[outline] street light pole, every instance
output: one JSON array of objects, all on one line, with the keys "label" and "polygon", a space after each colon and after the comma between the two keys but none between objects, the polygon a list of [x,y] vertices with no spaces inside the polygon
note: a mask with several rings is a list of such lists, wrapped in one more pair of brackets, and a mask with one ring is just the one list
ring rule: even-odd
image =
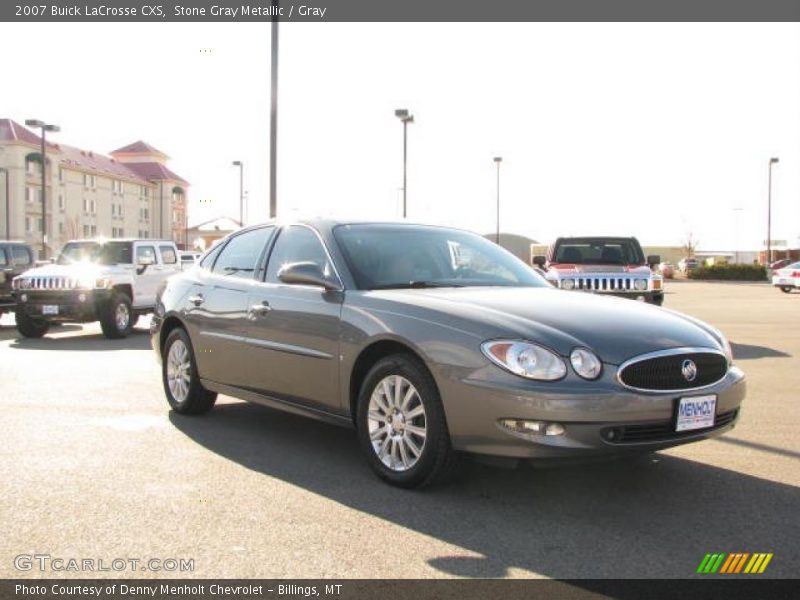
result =
[{"label": "street light pole", "polygon": [[767,248],[766,263],[768,267],[772,261],[771,240],[771,206],[772,184],[772,170],[773,164],[779,163],[779,158],[775,157],[769,159],[768,192],[768,204],[767,227],[767,235],[766,244]]},{"label": "street light pole", "polygon": [[409,113],[408,109],[395,109],[395,115],[403,122],[403,207],[403,218],[407,218],[407,125],[414,122],[414,116]]},{"label": "street light pole", "polygon": [[499,156],[493,158],[496,165],[496,243],[500,246],[500,165],[503,159]]},{"label": "street light pole", "polygon": [[3,172],[5,181],[5,201],[6,223],[6,239],[9,240],[11,239],[10,228],[10,201],[9,196],[10,188],[9,179],[10,175],[8,169],[0,167],[0,172]]},{"label": "street light pole", "polygon": [[232,163],[233,166],[238,166],[240,171],[240,192],[239,196],[240,202],[240,226],[244,226],[244,205],[243,198],[244,200],[243,189],[243,162],[237,160]]},{"label": "street light pole", "polygon": [[278,42],[279,4],[278,0],[272,0],[271,45],[271,96],[270,119],[270,203],[269,216],[273,219],[277,217],[277,151],[278,85]]},{"label": "street light pole", "polygon": [[46,243],[47,237],[46,214],[46,131],[57,132],[61,130],[57,125],[47,124],[40,120],[34,119],[29,119],[25,121],[26,126],[35,127],[40,129],[41,133],[40,139],[41,143],[41,150],[40,154],[42,171],[41,182],[42,233],[42,248],[41,255],[42,259],[47,259],[47,250]]}]

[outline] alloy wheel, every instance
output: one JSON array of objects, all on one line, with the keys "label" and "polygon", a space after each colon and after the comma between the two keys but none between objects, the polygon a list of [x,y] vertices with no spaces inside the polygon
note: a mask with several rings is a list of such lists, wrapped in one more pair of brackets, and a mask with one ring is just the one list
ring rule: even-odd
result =
[{"label": "alloy wheel", "polygon": [[188,349],[182,340],[177,339],[170,347],[167,359],[167,381],[171,395],[178,404],[183,403],[187,398],[189,391],[191,375],[191,363]]},{"label": "alloy wheel", "polygon": [[410,381],[399,375],[389,375],[381,380],[375,387],[370,398],[367,418],[368,430],[372,448],[381,462],[392,471],[400,472],[409,470],[417,463],[423,452],[427,436],[427,422],[424,405],[418,391]]}]

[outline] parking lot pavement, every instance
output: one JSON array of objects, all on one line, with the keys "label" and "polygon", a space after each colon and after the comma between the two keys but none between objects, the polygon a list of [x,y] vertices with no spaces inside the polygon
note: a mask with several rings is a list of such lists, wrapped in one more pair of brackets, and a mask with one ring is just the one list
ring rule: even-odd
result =
[{"label": "parking lot pavement", "polygon": [[688,577],[707,552],[774,552],[774,557],[763,577],[796,576],[800,557],[800,434],[800,370],[796,369],[800,346],[800,294],[785,295],[767,286],[679,283],[669,286],[665,306],[697,316],[721,328],[732,341],[737,361],[749,377],[749,394],[739,426],[722,439],[689,445],[638,460],[569,467],[506,470],[474,465],[452,484],[418,492],[393,489],[376,480],[362,461],[353,432],[224,398],[207,417],[184,417],[169,413],[145,328],[123,341],[105,340],[96,325],[58,327],[43,340],[19,340],[7,314],[0,322],[0,395],[3,411],[2,478],[0,577],[74,575],[16,571],[13,562],[16,555],[36,552],[64,558],[194,558],[194,573],[112,572],[104,575],[227,577]]}]

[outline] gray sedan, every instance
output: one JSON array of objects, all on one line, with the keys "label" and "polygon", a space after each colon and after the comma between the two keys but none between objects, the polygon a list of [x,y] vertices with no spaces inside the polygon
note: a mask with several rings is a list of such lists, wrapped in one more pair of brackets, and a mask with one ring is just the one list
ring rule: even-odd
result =
[{"label": "gray sedan", "polygon": [[730,346],[719,330],[685,315],[641,303],[557,290],[516,257],[478,235],[447,228],[405,224],[308,221],[285,225],[269,223],[236,232],[207,252],[195,267],[170,279],[160,290],[151,332],[153,347],[161,359],[164,390],[172,410],[186,415],[209,412],[219,393],[355,428],[368,463],[383,480],[405,487],[425,486],[449,472],[463,452],[513,459],[569,458],[651,451],[719,435],[734,427],[745,395],[745,376],[734,364]]}]

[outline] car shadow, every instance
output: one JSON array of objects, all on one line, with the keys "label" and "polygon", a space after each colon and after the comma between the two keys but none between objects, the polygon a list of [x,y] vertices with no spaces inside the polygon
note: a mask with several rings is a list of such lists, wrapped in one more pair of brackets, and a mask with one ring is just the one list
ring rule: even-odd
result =
[{"label": "car shadow", "polygon": [[735,359],[741,359],[778,358],[791,357],[791,355],[782,351],[767,347],[755,345],[731,342],[731,346]]},{"label": "car shadow", "polygon": [[554,578],[595,578],[692,577],[706,552],[774,552],[768,576],[794,576],[799,554],[800,526],[796,517],[800,489],[669,455],[650,455],[639,459],[560,468],[503,470],[473,463],[452,482],[421,491],[398,490],[380,482],[369,470],[362,457],[353,431],[247,403],[221,404],[203,419],[170,413],[170,420],[179,430],[201,446],[244,467],[300,487],[348,507],[456,546],[465,552],[431,558],[427,564],[444,574],[469,577],[504,577],[512,569],[523,569]]},{"label": "car shadow", "polygon": [[[13,339],[8,347],[18,350],[86,351],[147,350],[151,350],[149,331],[144,328],[134,328],[126,338],[120,339],[107,339],[101,334],[94,334],[67,336],[56,336],[49,334],[42,338],[23,338],[14,328],[14,334],[5,339]],[[57,328],[51,329],[51,333],[81,330],[80,326],[74,325],[63,325]]]}]

